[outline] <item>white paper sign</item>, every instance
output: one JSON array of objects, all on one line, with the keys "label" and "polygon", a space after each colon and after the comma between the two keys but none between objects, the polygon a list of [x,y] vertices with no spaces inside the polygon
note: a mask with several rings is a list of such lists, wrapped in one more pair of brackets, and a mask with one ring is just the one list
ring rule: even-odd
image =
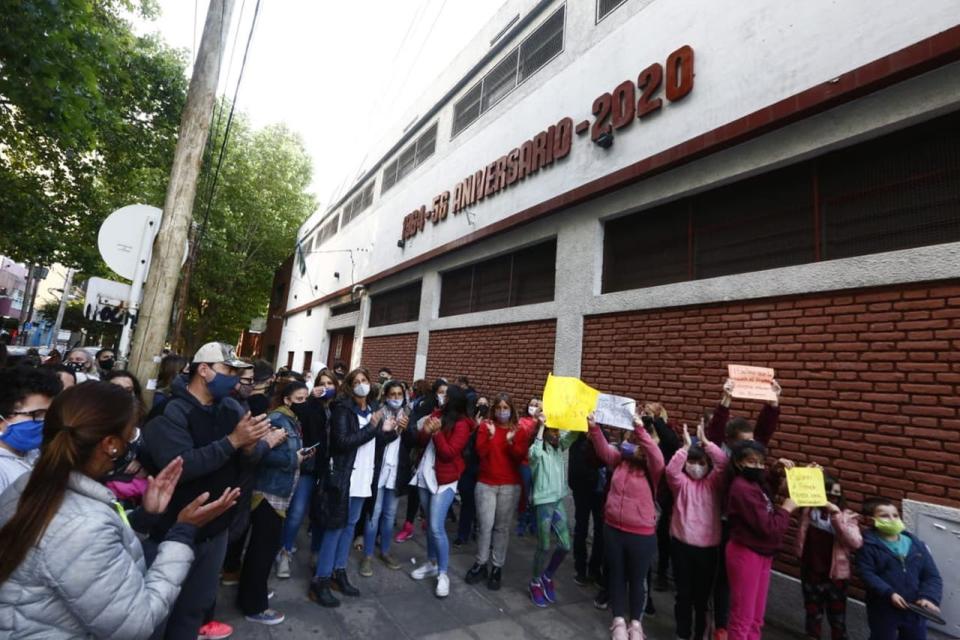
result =
[{"label": "white paper sign", "polygon": [[636,401],[630,398],[608,394],[600,393],[598,397],[594,413],[594,419],[596,423],[628,430],[634,430],[634,418],[636,407]]}]

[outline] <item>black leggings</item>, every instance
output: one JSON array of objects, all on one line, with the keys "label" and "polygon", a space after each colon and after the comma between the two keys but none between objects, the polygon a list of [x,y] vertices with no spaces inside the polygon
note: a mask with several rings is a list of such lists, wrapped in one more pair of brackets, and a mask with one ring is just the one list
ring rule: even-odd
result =
[{"label": "black leggings", "polygon": [[[608,574],[608,588],[613,616],[633,620],[641,620],[646,602],[646,577],[657,550],[656,536],[633,534],[616,529],[607,524],[604,528],[605,542],[604,551],[606,555]],[[629,619],[627,616],[629,588]]]},{"label": "black leggings", "polygon": [[250,539],[242,565],[238,594],[238,606],[245,615],[253,615],[268,609],[268,589],[267,584],[271,568],[281,545],[281,538],[284,520],[266,500],[262,500],[251,514],[251,528]]},{"label": "black leggings", "polygon": [[406,513],[405,522],[414,523],[420,506],[419,494],[417,489],[415,488],[408,488],[406,495],[407,499]]},{"label": "black leggings", "polygon": [[703,637],[707,624],[707,607],[718,560],[719,546],[707,547],[698,547],[686,544],[674,538],[671,543],[676,591],[675,611],[677,637],[682,640],[688,640],[692,637],[698,639]]}]

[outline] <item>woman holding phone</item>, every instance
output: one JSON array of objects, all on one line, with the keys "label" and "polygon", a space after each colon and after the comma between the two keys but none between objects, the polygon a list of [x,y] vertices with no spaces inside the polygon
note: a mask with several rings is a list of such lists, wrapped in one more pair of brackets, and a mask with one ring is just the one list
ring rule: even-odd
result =
[{"label": "woman holding phone", "polygon": [[398,502],[398,491],[403,485],[404,475],[408,483],[410,476],[409,461],[406,467],[405,474],[401,473],[403,460],[409,460],[409,448],[416,443],[416,433],[407,430],[409,423],[409,410],[406,398],[406,388],[402,382],[391,380],[384,384],[381,397],[384,403],[380,410],[386,432],[394,431],[401,436],[390,441],[378,440],[376,448],[374,482],[372,487],[371,512],[365,523],[363,547],[363,558],[360,565],[359,574],[363,577],[371,577],[373,573],[372,559],[378,531],[380,536],[379,559],[391,570],[399,570],[402,566],[389,554]]}]

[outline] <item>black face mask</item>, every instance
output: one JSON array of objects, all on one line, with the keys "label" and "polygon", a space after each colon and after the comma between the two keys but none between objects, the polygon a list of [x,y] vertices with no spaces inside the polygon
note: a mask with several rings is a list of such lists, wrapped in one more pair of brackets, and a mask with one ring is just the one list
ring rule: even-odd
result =
[{"label": "black face mask", "polygon": [[111,358],[112,359],[106,359],[99,361],[99,365],[102,370],[108,371],[113,369],[115,365],[115,360]]},{"label": "black face mask", "polygon": [[84,365],[82,363],[72,362],[67,362],[64,366],[69,370],[75,374],[82,371]]},{"label": "black face mask", "polygon": [[142,444],[142,434],[138,434],[137,438],[133,442],[129,442],[124,453],[113,461],[113,468],[105,476],[109,479],[122,474],[129,464],[136,460]]},{"label": "black face mask", "polygon": [[747,480],[754,483],[758,483],[762,481],[765,469],[749,467],[745,467],[741,469],[741,475]]},{"label": "black face mask", "polygon": [[482,405],[477,405],[476,409],[476,413],[479,417],[483,418],[487,417],[489,410],[489,406],[484,404]]},{"label": "black face mask", "polygon": [[303,422],[307,418],[309,414],[309,410],[305,401],[301,403],[294,403],[290,405],[291,410],[297,417],[299,421]]}]

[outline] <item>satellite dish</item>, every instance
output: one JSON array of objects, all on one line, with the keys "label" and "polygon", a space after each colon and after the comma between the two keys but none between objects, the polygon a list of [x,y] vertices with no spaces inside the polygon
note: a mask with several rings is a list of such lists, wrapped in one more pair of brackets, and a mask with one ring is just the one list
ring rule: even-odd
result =
[{"label": "satellite dish", "polygon": [[[98,236],[98,247],[101,255],[108,267],[123,278],[133,280],[138,262],[141,258],[138,254],[144,234],[149,231],[151,235],[150,247],[158,234],[162,217],[162,209],[147,205],[137,204],[123,207],[110,214],[101,225]],[[151,252],[142,257],[146,262],[143,276],[145,281],[150,266]],[[189,242],[185,240],[182,264],[186,262],[189,252]]]},{"label": "satellite dish", "polygon": [[161,209],[147,205],[138,204],[123,207],[110,214],[101,225],[98,236],[98,248],[103,259],[110,268],[120,276],[129,280],[133,280],[138,262],[141,258],[139,254],[142,238],[146,232],[151,231],[154,239],[159,230],[162,213]]}]

